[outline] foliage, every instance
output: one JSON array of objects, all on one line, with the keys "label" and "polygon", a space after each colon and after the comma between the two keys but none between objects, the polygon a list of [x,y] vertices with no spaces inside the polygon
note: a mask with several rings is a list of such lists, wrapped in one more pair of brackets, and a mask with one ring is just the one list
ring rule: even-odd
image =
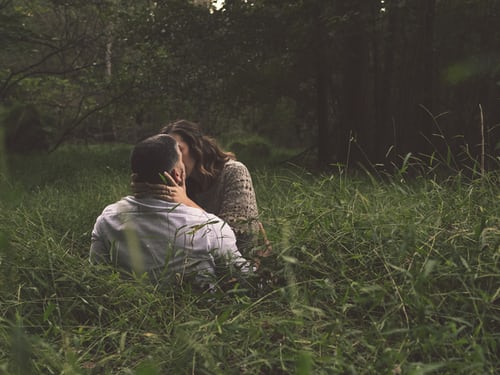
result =
[{"label": "foliage", "polygon": [[[0,201],[0,302],[0,373],[142,374],[187,373],[226,374],[338,374],[409,373],[498,374],[498,290],[500,247],[499,174],[491,172],[471,179],[460,173],[448,178],[411,177],[403,164],[395,177],[380,178],[370,174],[353,174],[341,167],[334,175],[313,175],[297,168],[252,170],[262,217],[275,253],[262,264],[269,281],[255,294],[200,295],[184,290],[158,290],[141,280],[123,280],[108,269],[91,267],[87,260],[91,227],[104,206],[127,193],[129,179],[127,161],[130,146],[104,146],[93,147],[63,147],[51,154],[37,157],[19,156],[9,158],[10,179],[2,179],[4,190],[12,199]],[[416,159],[407,158],[405,163],[416,163]]]},{"label": "foliage", "polygon": [[[466,147],[474,158],[484,151],[493,155],[497,143],[499,114],[497,107],[499,66],[497,17],[500,11],[498,1],[413,0],[403,1],[326,1],[226,0],[221,8],[197,5],[210,2],[182,0],[162,1],[103,1],[7,0],[0,2],[0,99],[7,112],[19,104],[32,106],[45,118],[52,119],[47,125],[52,150],[68,140],[131,142],[155,132],[163,123],[180,118],[188,118],[202,123],[209,134],[217,136],[236,130],[265,137],[279,146],[314,148],[321,166],[336,163],[388,164],[409,153],[416,155],[450,149],[454,155]],[[452,141],[447,144],[439,140],[442,136]]]},{"label": "foliage", "polygon": [[50,119],[44,119],[33,105],[21,105],[17,104],[12,106],[9,110],[3,117],[1,121],[5,129],[5,145],[7,150],[11,152],[23,152],[27,153],[35,151],[47,150],[48,146],[50,131]]}]

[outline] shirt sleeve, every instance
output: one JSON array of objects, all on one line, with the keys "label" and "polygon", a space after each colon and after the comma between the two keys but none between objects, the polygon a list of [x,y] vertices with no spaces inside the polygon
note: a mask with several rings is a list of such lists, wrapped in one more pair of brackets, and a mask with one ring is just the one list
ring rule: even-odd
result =
[{"label": "shirt sleeve", "polygon": [[245,233],[254,231],[255,222],[258,217],[258,211],[255,193],[251,176],[247,168],[241,163],[228,165],[225,170],[224,184],[222,191],[222,200],[220,209],[218,216],[224,220],[237,232]]},{"label": "shirt sleeve", "polygon": [[215,243],[211,246],[214,250],[213,253],[216,263],[230,269],[235,268],[242,273],[247,273],[250,269],[250,264],[240,253],[236,245],[236,238],[234,232],[228,224],[224,222],[220,223],[212,224],[214,227],[211,232],[213,233],[212,239]]},{"label": "shirt sleeve", "polygon": [[102,218],[98,217],[92,231],[90,251],[89,260],[91,264],[95,264],[110,263],[109,250],[106,239],[102,235],[100,231],[100,227],[102,226]]}]

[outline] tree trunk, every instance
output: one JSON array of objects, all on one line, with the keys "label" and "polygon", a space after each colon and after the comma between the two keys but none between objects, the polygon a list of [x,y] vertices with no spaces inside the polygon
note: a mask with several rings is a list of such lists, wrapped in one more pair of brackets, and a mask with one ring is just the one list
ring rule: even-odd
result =
[{"label": "tree trunk", "polygon": [[344,3],[344,10],[340,13],[348,14],[350,18],[344,28],[342,55],[342,91],[340,99],[340,122],[336,140],[337,148],[340,152],[341,160],[350,164],[360,162],[365,163],[369,161],[373,152],[374,127],[373,120],[373,98],[370,93],[373,86],[370,74],[370,46],[367,35],[367,22],[370,16],[369,8],[370,4],[362,1]]},{"label": "tree trunk", "polygon": [[435,131],[432,118],[433,108],[434,51],[433,52],[435,0],[415,0],[413,7],[415,18],[414,24],[410,25],[408,43],[406,47],[406,72],[401,78],[401,101],[397,106],[401,111],[397,130],[400,135],[401,147],[398,151],[401,155],[409,152],[429,154],[435,150],[431,143],[434,131]]},{"label": "tree trunk", "polygon": [[316,116],[317,126],[318,166],[320,168],[325,168],[332,160],[332,146],[330,134],[329,109],[328,106],[328,92],[329,73],[328,60],[325,52],[327,47],[326,38],[326,31],[321,14],[320,5],[316,3],[313,9],[313,17],[315,26],[314,33],[314,47],[316,75],[315,79],[316,93]]},{"label": "tree trunk", "polygon": [[[379,38],[376,35],[373,39],[375,43],[380,39],[380,47],[374,47],[374,83],[375,125],[376,131],[374,139],[375,141],[375,149],[374,154],[376,162],[385,162],[386,156],[392,145],[396,150],[398,146],[395,132],[393,126],[392,116],[390,111],[392,102],[391,90],[393,86],[393,78],[395,51],[395,36],[398,32],[397,27],[397,8],[390,7],[386,9],[384,17],[377,26],[380,33]],[[393,158],[395,153],[391,152],[388,158]],[[376,22],[374,14],[374,22]]]}]

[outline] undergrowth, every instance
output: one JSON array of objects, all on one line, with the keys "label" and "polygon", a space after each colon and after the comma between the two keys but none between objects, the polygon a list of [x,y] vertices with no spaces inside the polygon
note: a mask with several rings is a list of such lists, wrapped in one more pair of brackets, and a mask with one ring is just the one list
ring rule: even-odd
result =
[{"label": "undergrowth", "polygon": [[92,226],[103,207],[129,192],[128,147],[103,146],[92,148],[63,148],[50,155],[12,159],[9,163],[10,176],[3,178],[0,225],[0,374],[392,374],[497,374],[500,370],[497,357],[500,336],[499,279],[500,237],[499,174],[493,171],[473,180],[458,173],[443,179],[424,177],[407,178],[404,172],[382,179],[368,175],[313,175],[297,168],[252,170],[263,222],[273,245],[273,256],[264,260],[261,270],[267,277],[256,292],[206,295],[175,289],[160,290],[142,280],[124,280],[107,268],[91,267],[87,260]]}]

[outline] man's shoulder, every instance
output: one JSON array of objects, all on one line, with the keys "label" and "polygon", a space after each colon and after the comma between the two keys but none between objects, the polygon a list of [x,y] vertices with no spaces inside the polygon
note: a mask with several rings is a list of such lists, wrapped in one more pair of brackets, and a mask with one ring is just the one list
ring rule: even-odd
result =
[{"label": "man's shoulder", "polygon": [[213,230],[220,233],[230,234],[234,235],[234,233],[228,223],[221,218],[215,215],[210,213],[206,213],[207,217],[207,224],[211,225]]},{"label": "man's shoulder", "polygon": [[128,197],[124,197],[119,200],[113,203],[109,204],[103,209],[103,213],[109,213],[119,211],[124,208],[128,207],[132,204],[126,199]]},{"label": "man's shoulder", "polygon": [[149,210],[155,210],[155,211],[169,208],[166,202],[160,200],[152,199],[138,199],[133,196],[126,196],[113,203],[107,205],[103,210],[101,216],[110,216],[125,213],[136,213],[145,212]]}]

